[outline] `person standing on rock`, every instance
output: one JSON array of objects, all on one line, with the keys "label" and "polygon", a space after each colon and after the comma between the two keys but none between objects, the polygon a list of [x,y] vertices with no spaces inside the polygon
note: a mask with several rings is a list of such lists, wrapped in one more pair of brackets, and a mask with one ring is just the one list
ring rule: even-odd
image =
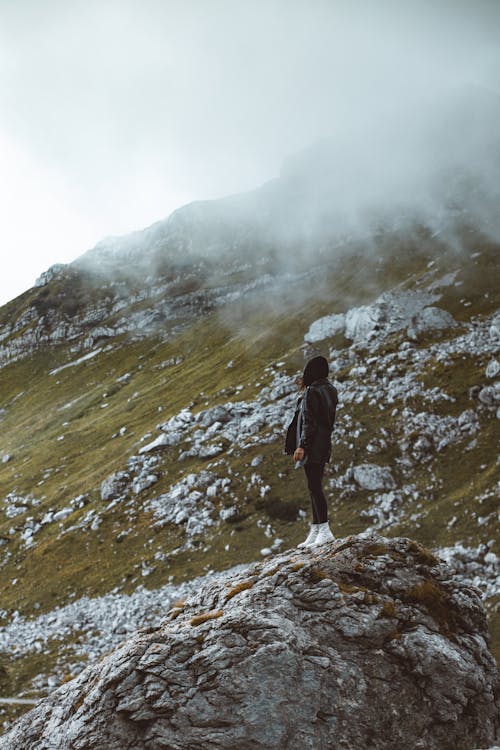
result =
[{"label": "person standing on rock", "polygon": [[335,420],[337,401],[337,390],[328,379],[329,368],[327,360],[321,356],[317,356],[307,362],[301,380],[301,389],[304,393],[299,399],[293,419],[287,430],[285,445],[285,452],[293,457],[297,468],[303,466],[307,480],[307,484],[312,506],[312,522],[309,533],[304,542],[300,543],[298,547],[314,547],[335,540],[328,523],[328,508],[322,485],[325,465],[329,460],[331,453],[331,437]]}]

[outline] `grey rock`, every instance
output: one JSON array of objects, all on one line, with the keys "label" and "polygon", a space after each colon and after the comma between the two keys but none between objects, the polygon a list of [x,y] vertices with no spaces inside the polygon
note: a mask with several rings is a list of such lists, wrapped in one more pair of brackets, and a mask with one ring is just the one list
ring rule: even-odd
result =
[{"label": "grey rock", "polygon": [[173,440],[172,439],[172,434],[168,435],[165,433],[161,433],[157,438],[143,446],[139,450],[139,454],[142,454],[150,452],[154,450],[176,444],[180,438],[180,433],[173,433],[178,438]]},{"label": "grey rock", "polygon": [[478,395],[479,401],[484,405],[490,407],[496,407],[496,405],[500,403],[500,390],[499,390],[493,386],[484,386],[480,391]]},{"label": "grey rock", "polygon": [[120,471],[110,475],[101,484],[100,492],[102,501],[107,501],[118,497],[123,493],[127,486],[130,478],[127,472]]},{"label": "grey rock", "polygon": [[500,373],[500,362],[496,359],[491,359],[486,368],[485,374],[489,379],[493,379],[498,377]]},{"label": "grey rock", "polygon": [[52,265],[49,269],[44,272],[36,279],[35,283],[35,287],[41,287],[46,285],[52,280],[58,276],[67,265],[62,263],[57,263]]},{"label": "grey rock", "polygon": [[222,453],[224,449],[222,445],[218,444],[211,444],[209,445],[205,445],[200,448],[197,455],[201,458],[208,458],[213,457]]},{"label": "grey rock", "polygon": [[452,580],[448,567],[411,540],[364,536],[326,545],[316,550],[293,550],[262,561],[235,578],[209,582],[183,604],[167,613],[163,624],[152,632],[139,632],[102,660],[53,692],[0,739],[1,750],[65,748],[77,750],[141,750],[218,748],[222,750],[315,750],[336,747],[352,750],[399,750],[403,748],[442,750],[492,746],[498,740],[500,727],[500,674],[487,646],[488,636],[485,613],[476,590]]},{"label": "grey rock", "polygon": [[414,339],[418,338],[421,334],[430,331],[441,330],[457,326],[457,324],[451,314],[440,308],[433,306],[429,306],[421,310],[413,319],[408,329],[408,334],[410,338]]},{"label": "grey rock", "polygon": [[388,467],[384,467],[373,464],[362,464],[353,468],[352,472],[354,481],[363,489],[370,490],[389,490],[395,488],[395,482],[390,470]]},{"label": "grey rock", "polygon": [[145,474],[136,478],[132,483],[132,488],[135,494],[140,494],[144,490],[150,487],[154,484],[158,482],[159,477],[154,474]]},{"label": "grey rock", "polygon": [[225,406],[217,405],[202,412],[199,417],[199,425],[206,428],[217,422],[224,424],[230,421],[231,415],[228,409]]},{"label": "grey rock", "polygon": [[422,434],[417,437],[417,438],[413,445],[412,449],[412,453],[415,459],[422,461],[430,455],[433,452],[434,448],[432,437],[430,435]]},{"label": "grey rock", "polygon": [[308,343],[312,343],[332,337],[339,333],[344,331],[346,323],[346,317],[344,313],[325,316],[313,322],[303,339]]},{"label": "grey rock", "polygon": [[222,508],[219,512],[219,517],[224,521],[237,517],[239,513],[238,508],[234,506]]},{"label": "grey rock", "polygon": [[478,430],[479,426],[478,422],[478,418],[474,410],[470,409],[461,413],[458,418],[458,425],[461,431],[468,433],[473,433]]}]

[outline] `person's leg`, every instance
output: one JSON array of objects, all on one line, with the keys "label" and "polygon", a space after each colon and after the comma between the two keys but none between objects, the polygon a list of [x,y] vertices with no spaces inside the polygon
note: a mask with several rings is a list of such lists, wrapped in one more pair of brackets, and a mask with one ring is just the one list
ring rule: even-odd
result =
[{"label": "person's leg", "polygon": [[329,526],[328,519],[328,511],[326,499],[323,490],[322,485],[325,463],[318,464],[313,463],[305,465],[306,474],[308,481],[308,485],[318,521],[316,528],[316,536],[306,547],[316,547],[334,541],[334,537]]},{"label": "person's leg", "polygon": [[311,489],[309,475],[306,464],[304,468],[307,480],[309,493],[311,501],[312,513],[312,521],[308,535],[304,542],[298,544],[299,549],[312,546],[317,536],[320,527],[318,519],[317,507],[315,497]]},{"label": "person's leg", "polygon": [[307,480],[308,490],[311,502],[312,514],[312,524],[319,524],[317,509],[316,505],[315,496],[311,488],[311,482],[309,472],[308,474],[307,463],[304,468]]},{"label": "person's leg", "polygon": [[309,493],[311,498],[313,513],[313,523],[318,524],[326,523],[328,519],[328,511],[326,498],[324,494],[322,486],[325,464],[323,463],[306,463],[304,467],[307,479]]}]

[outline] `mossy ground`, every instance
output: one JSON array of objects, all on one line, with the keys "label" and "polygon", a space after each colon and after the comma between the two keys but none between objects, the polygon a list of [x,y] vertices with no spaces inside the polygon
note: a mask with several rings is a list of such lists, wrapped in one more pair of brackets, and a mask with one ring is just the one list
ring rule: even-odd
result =
[{"label": "mossy ground", "polygon": [[[12,554],[1,569],[0,592],[2,608],[30,616],[85,594],[97,596],[116,588],[129,593],[140,583],[152,588],[258,558],[269,540],[260,521],[270,522],[287,549],[303,539],[307,521],[297,521],[298,509],[310,510],[303,477],[283,454],[281,441],[235,451],[225,459],[232,470],[231,492],[239,504],[239,520],[208,530],[192,549],[169,554],[184,542],[184,532],[176,527],[154,528],[150,514],[139,509],[140,501],[165,490],[184,475],[205,468],[209,462],[193,458],[177,464],[175,449],[164,451],[158,484],[137,498],[137,511],[131,521],[124,502],[105,512],[99,493],[100,484],[110,473],[125,468],[127,458],[138,451],[141,437],[186,406],[196,411],[229,400],[252,399],[271,378],[270,366],[282,361],[281,370],[293,375],[303,367],[301,344],[311,322],[323,315],[370,301],[380,292],[402,281],[410,287],[425,280],[433,253],[402,251],[398,263],[359,256],[340,264],[327,264],[306,285],[282,287],[274,294],[237,302],[203,316],[170,339],[160,330],[138,341],[124,336],[113,339],[96,357],[52,375],[50,371],[80,357],[67,346],[40,349],[34,355],[1,369],[0,404],[3,408],[1,451],[12,455],[12,461],[0,465],[0,499],[12,491],[36,497],[41,504],[13,520],[0,516],[0,537],[10,540],[1,550]],[[407,501],[401,521],[383,533],[410,536],[428,547],[451,545],[458,539],[472,546],[498,537],[494,497],[480,498],[497,480],[495,420],[485,412],[476,446],[464,454],[464,442],[446,449],[405,479],[416,484],[417,498]],[[435,273],[458,269],[461,286],[445,287],[442,305],[459,320],[486,315],[499,308],[498,287],[491,284],[496,250],[485,245],[479,258],[442,255]],[[416,401],[411,406],[453,415],[470,406],[469,387],[483,383],[487,359],[454,355],[445,362],[432,361],[422,375],[423,385],[444,388],[456,401],[427,404]],[[366,444],[382,425],[397,438],[397,424],[390,407],[384,410],[364,404],[346,406],[352,419],[364,430],[352,449],[337,445],[327,475],[367,461]],[[60,509],[80,493],[88,496],[88,504],[60,524],[48,524],[36,536],[36,546],[27,550],[10,531],[30,515],[40,518],[49,508]],[[370,493],[362,491],[347,499],[331,496],[331,517],[335,535],[343,536],[365,530],[368,520],[360,514],[370,504]],[[50,652],[43,664],[34,657],[28,670],[13,661],[9,681],[0,683],[3,696],[29,682],[29,675],[47,669],[56,652]],[[257,471],[272,490],[263,498],[247,488],[251,460],[257,452],[264,457]],[[98,509],[104,519],[97,531],[65,531],[92,509]],[[400,452],[397,441],[389,440],[387,448],[372,459],[396,467]],[[500,615],[492,613],[493,650],[500,657]],[[141,576],[142,561],[155,568],[146,579]],[[396,350],[400,342],[397,337],[387,342],[385,351]],[[15,310],[31,298],[28,293],[12,303]],[[316,348],[327,355],[331,341]],[[155,561],[155,552],[166,555],[162,562]],[[124,530],[130,531],[121,542],[119,534]],[[125,425],[125,434],[112,438]],[[430,486],[430,468],[436,479]],[[489,519],[478,526],[477,517]],[[129,372],[128,380],[117,380]]]}]

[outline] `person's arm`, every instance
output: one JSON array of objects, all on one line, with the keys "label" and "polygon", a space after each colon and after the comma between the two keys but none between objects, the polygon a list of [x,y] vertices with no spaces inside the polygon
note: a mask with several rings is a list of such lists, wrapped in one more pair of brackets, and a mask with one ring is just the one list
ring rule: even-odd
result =
[{"label": "person's arm", "polygon": [[314,411],[313,404],[315,399],[313,391],[309,388],[307,388],[303,398],[302,413],[302,419],[301,432],[299,446],[304,449],[306,453],[310,450],[313,440],[318,428],[318,426]]}]

